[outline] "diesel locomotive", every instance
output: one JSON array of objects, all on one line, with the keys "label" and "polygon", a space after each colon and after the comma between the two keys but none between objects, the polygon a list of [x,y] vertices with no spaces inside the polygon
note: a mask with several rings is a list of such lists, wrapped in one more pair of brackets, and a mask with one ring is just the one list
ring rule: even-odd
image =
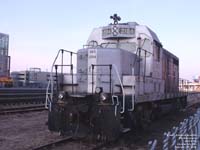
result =
[{"label": "diesel locomotive", "polygon": [[114,22],[106,26],[95,28],[91,33],[85,46],[76,53],[68,50],[60,49],[52,65],[52,69],[51,78],[47,89],[46,106],[49,110],[48,117],[48,126],[49,130],[59,132],[63,135],[86,136],[91,135],[97,139],[112,140],[119,136],[121,133],[133,130],[138,127],[143,127],[148,126],[149,121],[154,119],[168,108],[172,110],[187,106],[187,95],[179,90],[179,59],[174,55],[164,48],[155,32],[145,25],[141,25],[135,22],[119,23],[121,19],[116,13],[111,18]]}]

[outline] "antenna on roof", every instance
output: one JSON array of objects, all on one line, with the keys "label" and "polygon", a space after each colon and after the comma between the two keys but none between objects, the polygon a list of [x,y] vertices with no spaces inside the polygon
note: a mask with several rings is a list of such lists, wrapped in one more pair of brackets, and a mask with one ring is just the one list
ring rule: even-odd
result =
[{"label": "antenna on roof", "polygon": [[116,14],[112,15],[114,16],[110,16],[110,19],[113,19],[115,25],[119,23],[117,22],[121,20],[120,16],[119,16]]}]

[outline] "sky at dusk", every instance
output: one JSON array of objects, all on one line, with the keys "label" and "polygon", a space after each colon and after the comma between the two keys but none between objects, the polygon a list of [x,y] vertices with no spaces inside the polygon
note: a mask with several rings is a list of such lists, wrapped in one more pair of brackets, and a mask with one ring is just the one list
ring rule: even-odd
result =
[{"label": "sky at dusk", "polygon": [[9,46],[9,54],[11,57],[11,71],[25,70],[34,67],[42,68],[43,71],[49,71],[54,58],[58,50],[62,48],[76,52],[79,49],[85,44],[90,33],[94,27],[104,26],[112,22],[108,17],[116,13],[122,18],[122,22],[129,22],[134,21],[140,24],[146,25],[152,29],[158,36],[164,47],[179,57],[180,65],[180,77],[184,78],[191,79],[196,75],[200,75],[200,9],[200,1],[196,0],[167,0],[163,1],[157,0],[148,1],[142,0],[94,0],[84,0],[82,1],[74,0],[6,0],[1,0],[0,5],[0,32],[3,33],[9,34],[10,41]]}]

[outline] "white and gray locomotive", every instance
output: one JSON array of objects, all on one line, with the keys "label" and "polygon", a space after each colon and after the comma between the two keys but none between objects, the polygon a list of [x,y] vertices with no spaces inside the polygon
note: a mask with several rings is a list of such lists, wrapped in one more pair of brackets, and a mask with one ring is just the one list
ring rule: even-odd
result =
[{"label": "white and gray locomotive", "polygon": [[[146,26],[134,22],[122,23],[118,23],[120,17],[115,14],[110,17],[115,21],[107,26],[93,29],[89,37],[86,45],[76,53],[60,49],[52,66],[51,80],[47,89],[47,97],[46,105],[49,109],[49,113],[48,126],[51,131],[57,131],[65,135],[73,134],[74,135],[92,135],[99,139],[107,139],[112,140],[119,136],[120,133],[132,130],[138,126],[144,127],[151,120],[163,112],[166,108],[175,109],[186,106],[186,94],[179,91],[179,60],[175,55],[164,49],[156,34]],[[65,65],[64,55],[69,54],[69,63]],[[72,64],[76,60],[76,65]]]}]

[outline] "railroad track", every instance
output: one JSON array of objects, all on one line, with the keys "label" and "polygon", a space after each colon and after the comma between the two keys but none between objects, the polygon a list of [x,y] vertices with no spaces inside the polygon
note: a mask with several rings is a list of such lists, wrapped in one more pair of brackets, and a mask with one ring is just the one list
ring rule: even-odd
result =
[{"label": "railroad track", "polygon": [[6,97],[1,97],[1,94],[0,97],[0,106],[18,105],[31,104],[42,104],[40,103],[44,104],[45,102],[45,97],[47,96],[39,94],[35,95],[37,94],[32,95],[32,94],[27,95],[23,95],[19,96],[13,94],[12,96],[8,97],[4,98]]},{"label": "railroad track", "polygon": [[20,107],[12,108],[0,109],[0,115],[3,115],[17,113],[22,113],[36,111],[48,110],[46,109],[45,109],[44,105],[36,105],[34,106],[30,106]]},{"label": "railroad track", "polygon": [[[71,143],[78,144],[82,143],[84,147],[85,145],[86,147],[82,149],[93,150],[99,150],[103,148],[109,144],[111,143],[109,142],[101,143],[97,145],[89,143],[86,143],[82,141],[81,140],[85,139],[83,138],[74,139],[73,136],[68,136],[70,137],[67,137],[63,139],[56,141],[43,145],[40,146],[32,149],[33,150],[50,150],[57,147],[57,150],[60,146],[66,145],[66,147],[67,147],[66,143],[67,144]],[[86,144],[83,144],[84,143]],[[92,145],[89,145],[90,144]]]},{"label": "railroad track", "polygon": [[54,148],[52,147],[60,146],[60,145],[68,143],[73,141],[73,139],[70,135],[70,137],[68,137],[64,139],[59,140],[54,142],[43,145],[32,149],[33,150],[48,150]]},{"label": "railroad track", "polygon": [[1,114],[19,113],[34,111],[38,111],[45,110],[44,106],[46,95],[46,91],[45,89],[27,88],[0,88],[0,114],[3,115]]},{"label": "railroad track", "polygon": [[112,144],[114,142],[110,142],[96,143],[98,144],[83,142],[84,138],[75,139],[71,136],[57,141],[55,141],[51,143],[46,144],[32,149],[33,150],[50,150],[54,148],[60,149],[58,148],[61,146],[66,145],[67,148],[67,145],[66,144],[72,143],[76,144],[80,144],[81,143],[84,145],[81,145],[86,147],[80,149],[95,150],[99,150],[104,148]]}]

